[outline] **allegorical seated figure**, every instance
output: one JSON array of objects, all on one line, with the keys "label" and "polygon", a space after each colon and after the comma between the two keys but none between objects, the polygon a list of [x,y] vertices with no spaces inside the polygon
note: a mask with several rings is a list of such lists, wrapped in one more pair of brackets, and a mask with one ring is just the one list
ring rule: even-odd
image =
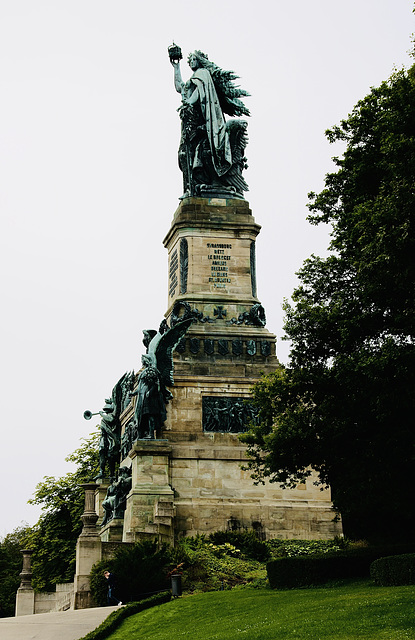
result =
[{"label": "allegorical seated figure", "polygon": [[181,49],[173,44],[169,49],[170,60],[174,68],[174,79],[175,87],[182,97],[182,104],[179,109],[182,126],[181,138],[179,150],[179,166],[183,173],[184,191],[182,198],[189,196],[243,197],[243,192],[249,189],[242,175],[243,169],[247,167],[244,152],[247,142],[247,124],[245,120],[233,119],[225,121],[225,114],[232,116],[250,116],[249,111],[239,98],[250,94],[234,85],[233,81],[238,77],[231,71],[225,71],[209,60],[207,55],[197,49],[189,55],[188,61],[193,73],[188,82],[183,82],[180,69]]},{"label": "allegorical seated figure", "polygon": [[131,469],[127,467],[119,467],[118,479],[115,481],[108,487],[106,496],[102,504],[105,514],[101,526],[106,525],[110,520],[115,519],[123,518],[126,507],[126,502],[127,496],[132,486]]}]

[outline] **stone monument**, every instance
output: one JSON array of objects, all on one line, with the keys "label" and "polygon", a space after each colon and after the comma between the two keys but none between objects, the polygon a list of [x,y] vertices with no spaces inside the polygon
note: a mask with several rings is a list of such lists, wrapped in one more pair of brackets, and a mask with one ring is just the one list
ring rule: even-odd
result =
[{"label": "stone monument", "polygon": [[[126,374],[117,383],[101,414],[100,472],[96,479],[95,509],[99,519],[94,531],[85,531],[80,542],[85,547],[99,531],[100,557],[107,557],[111,545],[132,542],[148,537],[173,544],[178,537],[228,530],[255,530],[260,538],[330,538],[341,533],[341,524],[334,521],[329,492],[316,489],[312,476],[294,489],[283,489],[276,484],[254,485],[248,471],[244,469],[245,449],[238,437],[257,416],[251,401],[251,387],[262,375],[278,368],[275,335],[266,328],[266,313],[258,296],[256,277],[256,238],[261,231],[243,194],[249,189],[242,172],[246,167],[247,121],[239,118],[250,115],[242,99],[250,94],[235,85],[236,75],[217,66],[198,50],[187,58],[193,75],[184,83],[180,71],[181,49],[173,44],[167,49],[174,72],[174,87],[181,94],[179,164],[183,177],[183,192],[164,240],[168,256],[168,277],[167,308],[159,329],[144,330],[142,368],[138,374]],[[114,462],[121,464],[117,478]]]},{"label": "stone monument", "polygon": [[326,538],[338,534],[341,529],[333,520],[329,491],[322,492],[313,485],[313,478],[293,490],[282,489],[277,485],[256,486],[244,468],[245,450],[238,437],[257,416],[249,401],[253,384],[265,373],[273,371],[278,365],[275,336],[266,327],[266,315],[257,293],[256,270],[256,239],[260,229],[244,196],[249,188],[242,173],[246,167],[247,122],[240,117],[250,115],[242,99],[250,94],[235,85],[236,75],[219,67],[200,51],[190,53],[188,60],[192,75],[185,83],[180,72],[181,49],[174,44],[167,49],[174,72],[174,87],[181,96],[179,111],[181,127],[178,161],[183,177],[183,192],[164,241],[168,254],[168,297],[165,317],[158,330],[145,330],[143,341],[146,351],[130,402],[121,414],[121,463],[123,467],[131,466],[131,488],[125,500],[122,530],[105,517],[101,531],[102,541],[116,539],[128,542],[148,536],[171,542],[178,536],[212,532],[221,529],[255,529],[261,538]]}]

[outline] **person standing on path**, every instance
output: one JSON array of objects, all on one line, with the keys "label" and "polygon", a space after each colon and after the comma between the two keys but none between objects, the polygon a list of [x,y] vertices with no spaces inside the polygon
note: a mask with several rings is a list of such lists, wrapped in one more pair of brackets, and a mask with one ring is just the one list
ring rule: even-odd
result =
[{"label": "person standing on path", "polygon": [[108,589],[107,602],[109,606],[115,602],[117,606],[121,606],[122,602],[116,597],[114,592],[115,586],[115,576],[106,569],[103,573],[105,578],[108,582]]}]

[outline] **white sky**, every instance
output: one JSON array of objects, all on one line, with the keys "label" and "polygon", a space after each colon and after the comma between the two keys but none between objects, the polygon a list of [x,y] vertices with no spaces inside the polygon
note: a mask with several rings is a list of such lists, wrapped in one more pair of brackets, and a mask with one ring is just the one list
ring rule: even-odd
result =
[{"label": "white sky", "polygon": [[[323,136],[325,129],[339,122],[368,91],[390,75],[394,67],[409,66],[413,20],[411,0],[258,0],[194,2],[183,0],[148,2],[133,0],[0,0],[0,134],[1,386],[3,399],[0,460],[2,494],[0,537],[24,521],[34,525],[40,510],[25,504],[44,475],[60,476],[73,468],[63,460],[90,433],[93,423],[83,420],[83,410],[99,411],[116,381],[125,371],[140,368],[142,328],[157,328],[167,306],[167,253],[162,244],[181,194],[182,177],[177,165],[180,96],[175,92],[167,48],[173,39],[182,47],[184,58],[197,47],[223,68],[235,70],[252,97],[245,100],[250,109],[247,181],[251,188],[247,196],[257,222],[263,226],[257,242],[258,295],[266,309],[268,329],[282,337],[282,302],[296,286],[295,273],[310,253],[325,254],[328,230],[312,227],[306,221],[307,192],[321,190],[325,174],[333,168],[330,158],[336,153]],[[288,344],[278,342],[280,360],[287,362]],[[182,62],[183,79],[190,77],[190,69]]]}]

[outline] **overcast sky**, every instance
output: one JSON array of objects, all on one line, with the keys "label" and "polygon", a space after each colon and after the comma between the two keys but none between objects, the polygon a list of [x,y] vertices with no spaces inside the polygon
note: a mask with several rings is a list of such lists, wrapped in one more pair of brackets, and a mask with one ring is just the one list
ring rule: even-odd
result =
[{"label": "overcast sky", "polygon": [[[257,241],[258,295],[266,310],[268,329],[277,334],[280,360],[287,363],[289,345],[281,342],[283,318],[281,304],[296,285],[295,273],[310,253],[325,255],[328,239],[327,229],[311,227],[306,221],[307,192],[321,190],[325,174],[333,169],[331,157],[338,152],[327,143],[323,131],[348,115],[355,103],[402,65],[409,66],[413,20],[411,0],[259,0],[192,2],[184,0],[145,2],[138,0],[0,0],[0,72],[1,348],[2,409],[0,463],[2,494],[0,537],[24,522],[35,524],[40,509],[26,504],[42,476],[60,476],[73,468],[63,460],[89,434],[94,423],[83,420],[83,410],[98,411],[123,372],[140,368],[142,328],[157,328],[167,306],[167,253],[162,244],[181,194],[182,180],[177,164],[180,125],[177,110],[181,99],[175,90],[166,48],[173,40],[183,48],[184,60],[193,49],[200,49],[222,68],[236,70],[242,87],[252,94],[245,102],[250,107],[247,182],[251,186],[247,198],[262,231]],[[189,79],[191,71],[182,61],[183,79]]]}]

